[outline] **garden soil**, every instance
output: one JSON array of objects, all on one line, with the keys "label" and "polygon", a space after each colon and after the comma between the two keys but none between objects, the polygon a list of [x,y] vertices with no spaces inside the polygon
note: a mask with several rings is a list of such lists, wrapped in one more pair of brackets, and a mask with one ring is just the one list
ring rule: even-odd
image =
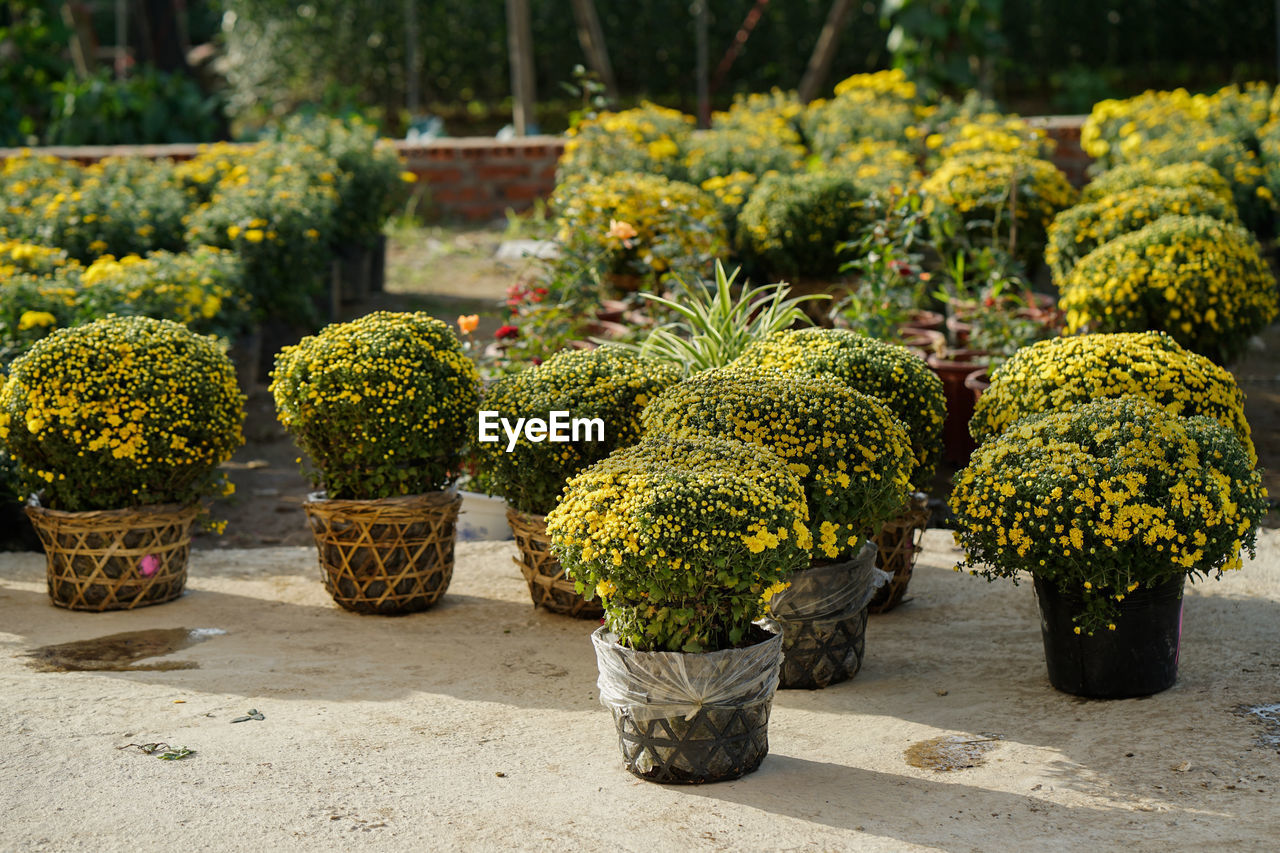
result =
[{"label": "garden soil", "polygon": [[[1186,595],[1180,678],[1171,690],[1143,700],[1088,701],[1055,692],[1047,682],[1032,590],[952,572],[957,553],[946,530],[931,530],[905,605],[870,622],[865,665],[854,680],[819,691],[784,691],[774,700],[770,754],[756,773],[737,781],[700,787],[664,787],[637,780],[624,771],[609,712],[597,703],[590,623],[533,610],[510,543],[462,543],[450,592],[436,609],[403,618],[360,616],[336,608],[321,586],[313,548],[201,549],[192,555],[188,592],[175,602],[128,612],[89,614],[55,609],[45,594],[43,557],[29,552],[0,556],[0,850],[31,850],[726,850],[1275,850],[1280,817],[1280,531],[1265,531],[1258,557],[1221,581],[1196,584]],[[59,671],[38,648],[143,630],[156,656],[133,661],[110,639],[107,671]],[[155,743],[194,751],[174,762],[122,745]]]}]

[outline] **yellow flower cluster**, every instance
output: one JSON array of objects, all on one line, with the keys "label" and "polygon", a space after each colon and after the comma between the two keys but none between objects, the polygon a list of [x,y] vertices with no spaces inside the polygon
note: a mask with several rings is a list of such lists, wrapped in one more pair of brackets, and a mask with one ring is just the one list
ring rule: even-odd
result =
[{"label": "yellow flower cluster", "polygon": [[711,651],[746,643],[752,622],[764,615],[765,597],[809,561],[809,520],[804,493],[795,475],[774,456],[749,445],[721,438],[648,436],[639,444],[616,452],[571,479],[560,502],[546,520],[554,551],[581,592],[602,597],[608,626],[625,646],[648,651]]},{"label": "yellow flower cluster", "polygon": [[1256,463],[1256,455],[1245,415],[1243,394],[1230,372],[1202,356],[1185,349],[1163,332],[1088,334],[1043,341],[1022,349],[991,375],[991,385],[978,400],[969,431],[979,443],[998,435],[1027,415],[1067,411],[1098,399],[1140,395],[1171,413],[1185,417],[1207,416],[1236,434],[1251,463]]},{"label": "yellow flower cluster", "polygon": [[1138,230],[1166,215],[1205,215],[1232,225],[1241,225],[1234,202],[1199,186],[1173,187],[1139,186],[1074,206],[1057,215],[1049,228],[1045,259],[1057,283],[1061,284],[1079,260],[1100,246],[1115,238]]},{"label": "yellow flower cluster", "polygon": [[479,393],[479,375],[450,326],[423,313],[374,312],[349,323],[334,324],[277,354],[271,387],[280,420],[320,471],[309,472],[314,482],[326,489],[330,498],[370,499],[427,492],[445,487],[457,472],[460,453],[476,415]]},{"label": "yellow flower cluster", "polygon": [[849,173],[861,184],[872,186],[878,190],[901,189],[918,183],[922,176],[916,155],[900,143],[870,139],[862,139],[842,144],[826,164],[826,168],[831,171]]},{"label": "yellow flower cluster", "polygon": [[961,116],[924,136],[924,144],[933,165],[952,158],[973,154],[990,153],[1019,154],[1027,157],[1047,159],[1052,153],[1054,145],[1043,129],[1033,127],[1022,117],[994,112],[981,112],[971,116]]},{"label": "yellow flower cluster", "polygon": [[756,127],[726,127],[693,133],[685,144],[684,162],[689,181],[698,184],[715,177],[725,176],[738,172],[746,172],[757,175],[772,171],[787,173],[798,171],[803,167],[806,151],[798,135],[785,120],[775,116],[771,122],[761,119]]},{"label": "yellow flower cluster", "polygon": [[79,511],[164,503],[189,503],[219,490],[224,480],[217,467],[242,443],[243,402],[232,366],[213,338],[196,335],[177,323],[140,317],[110,318],[57,332],[35,344],[27,354],[15,361],[0,394],[0,437],[21,466],[27,489],[41,492],[44,506],[60,510]]},{"label": "yellow flower cluster", "polygon": [[706,370],[667,390],[647,407],[641,416],[646,435],[660,434],[680,437],[719,436],[749,443],[771,452],[788,465],[804,487],[815,554],[831,559],[857,551],[867,535],[902,508],[907,498],[909,478],[914,464],[910,441],[902,424],[878,400],[857,392],[840,380],[824,375],[809,375],[743,368]]},{"label": "yellow flower cluster", "polygon": [[1255,149],[1263,126],[1271,117],[1269,88],[1263,84],[1251,84],[1242,89],[1233,85],[1210,95],[1192,95],[1182,89],[1170,91],[1149,91],[1128,100],[1108,100],[1097,103],[1081,131],[1081,146],[1105,168],[1130,162],[1158,166],[1199,160],[1215,168],[1230,185],[1242,220],[1257,232],[1268,228],[1277,210],[1274,194],[1266,187],[1264,165]]},{"label": "yellow flower cluster", "polygon": [[920,116],[918,94],[915,86],[900,69],[868,74],[858,74],[845,79],[836,85],[834,98],[828,100],[818,99],[809,104],[803,119],[806,135],[813,150],[827,160],[833,159],[843,145],[863,139],[898,142],[905,140]]},{"label": "yellow flower cluster", "polygon": [[172,163],[131,158],[108,158],[84,168],[72,163],[51,164],[45,159],[24,155],[6,163],[0,177],[5,203],[0,210],[0,229],[11,238],[58,247],[75,259],[86,263],[103,254],[140,253],[155,249],[179,250],[183,245],[181,219],[186,209],[186,197],[173,178]]},{"label": "yellow flower cluster", "polygon": [[565,350],[526,371],[498,379],[486,389],[482,407],[513,424],[528,418],[547,419],[552,411],[568,412],[568,418],[599,419],[603,425],[600,433],[584,429],[579,439],[561,443],[531,442],[523,433],[511,451],[504,435],[495,443],[476,443],[476,455],[493,488],[516,510],[544,515],[552,508],[567,478],[619,448],[632,445],[640,438],[640,414],[647,403],[680,378],[678,369],[665,363],[640,359],[636,354],[609,345],[588,351]]},{"label": "yellow flower cluster", "polygon": [[644,102],[639,108],[617,112],[604,112],[593,118],[582,122],[568,131],[564,152],[558,164],[558,182],[610,174],[619,171],[629,171],[683,179],[682,152],[688,136],[695,124],[694,119],[675,110]]},{"label": "yellow flower cluster", "polygon": [[2,281],[16,274],[50,275],[62,268],[75,263],[69,260],[65,250],[14,240],[0,240],[0,287],[4,286]]},{"label": "yellow flower cluster", "polygon": [[[557,213],[557,240],[585,256],[601,254],[607,271],[638,275],[655,282],[670,273],[693,281],[708,270],[713,259],[726,251],[728,236],[713,196],[692,185],[658,176],[627,172],[620,172],[588,181],[572,181],[558,185],[551,202]],[[611,222],[626,222],[637,231],[635,238],[625,241],[611,233]]]},{"label": "yellow flower cluster", "polygon": [[956,538],[967,554],[961,566],[992,579],[1026,571],[1065,590],[1083,590],[1085,608],[1076,621],[1089,633],[1116,622],[1116,603],[1138,586],[1153,586],[1180,574],[1205,575],[1239,567],[1241,548],[1253,548],[1257,525],[1266,513],[1266,492],[1236,434],[1207,417],[1181,418],[1138,396],[1097,400],[1066,411],[1028,417],[981,446],[957,478],[950,505],[957,524]]},{"label": "yellow flower cluster", "polygon": [[1064,176],[1051,162],[1019,154],[984,153],[948,159],[922,182],[921,190],[925,198],[922,209],[926,216],[934,220],[951,215],[966,223],[993,223],[990,230],[1005,240],[1016,218],[1019,255],[1026,257],[1038,254],[1044,246],[1046,231],[1054,216],[1076,202],[1077,193]]},{"label": "yellow flower cluster", "polygon": [[1266,326],[1277,314],[1276,280],[1262,257],[1256,240],[1244,229],[1207,216],[1189,217],[1167,216],[1133,233],[1113,239],[1080,260],[1061,284],[1061,306],[1066,312],[1069,333],[1163,330],[1187,348],[1226,364],[1238,355],[1248,337]]},{"label": "yellow flower cluster", "polygon": [[1225,202],[1233,201],[1231,186],[1216,169],[1201,161],[1190,161],[1157,167],[1147,163],[1128,163],[1103,172],[1084,186],[1080,199],[1084,202],[1094,202],[1108,196],[1143,187],[1180,189],[1193,187],[1205,189]]},{"label": "yellow flower cluster", "polygon": [[903,347],[883,342],[849,330],[809,328],[795,331],[781,331],[751,345],[731,367],[762,368],[800,373],[811,376],[827,375],[844,382],[856,391],[877,399],[906,429],[915,459],[910,481],[917,487],[926,487],[931,481],[942,449],[941,434],[946,414],[946,403],[941,380],[924,362]]}]

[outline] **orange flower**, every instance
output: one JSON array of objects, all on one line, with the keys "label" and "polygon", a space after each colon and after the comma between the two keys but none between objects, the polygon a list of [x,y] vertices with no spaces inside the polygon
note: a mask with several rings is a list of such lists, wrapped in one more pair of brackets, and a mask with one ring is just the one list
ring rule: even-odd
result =
[{"label": "orange flower", "polygon": [[458,317],[456,321],[460,331],[464,334],[469,334],[475,331],[479,323],[479,317],[475,314],[470,315],[462,315]]},{"label": "orange flower", "polygon": [[638,236],[638,232],[630,223],[611,219],[608,232],[608,236],[624,241],[631,240]]}]

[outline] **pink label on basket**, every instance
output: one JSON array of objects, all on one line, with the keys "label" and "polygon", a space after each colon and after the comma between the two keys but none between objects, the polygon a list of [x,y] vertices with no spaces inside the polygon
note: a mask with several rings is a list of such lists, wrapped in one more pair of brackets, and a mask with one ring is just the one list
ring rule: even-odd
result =
[{"label": "pink label on basket", "polygon": [[154,574],[159,567],[159,561],[157,557],[153,555],[145,555],[140,562],[140,574],[145,577]]}]

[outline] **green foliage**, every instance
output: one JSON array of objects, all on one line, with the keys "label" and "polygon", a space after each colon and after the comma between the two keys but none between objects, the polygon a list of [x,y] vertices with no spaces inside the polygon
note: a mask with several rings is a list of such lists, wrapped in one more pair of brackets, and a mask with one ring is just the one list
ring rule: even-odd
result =
[{"label": "green foliage", "polygon": [[337,162],[311,146],[296,142],[274,144],[264,143],[237,149],[215,146],[180,168],[179,175],[196,186],[212,185],[210,199],[196,208],[190,218],[186,236],[189,245],[209,245],[234,251],[243,262],[246,288],[260,317],[313,318],[315,311],[311,298],[322,290],[331,253],[330,247],[339,200]]},{"label": "green foliage", "polygon": [[242,442],[243,402],[232,365],[213,338],[200,336],[171,321],[134,317],[105,319],[86,325],[54,332],[13,363],[0,395],[0,436],[20,465],[26,490],[42,493],[42,505],[55,510],[79,511],[168,503],[188,504],[217,490],[226,480],[218,468]]},{"label": "green foliage", "polygon": [[1020,154],[991,152],[966,155],[947,160],[922,183],[921,190],[925,198],[923,211],[935,224],[935,232],[948,228],[940,221],[949,218],[959,220],[971,238],[986,231],[986,241],[993,245],[1006,244],[1011,255],[1025,262],[1038,257],[1045,245],[1047,228],[1058,213],[1075,203],[1078,194],[1061,171],[1048,161]]},{"label": "green foliage", "polygon": [[8,202],[0,211],[0,226],[10,238],[59,248],[84,263],[106,254],[118,256],[143,253],[155,249],[178,250],[183,247],[182,218],[187,210],[187,199],[173,177],[173,164],[168,161],[153,162],[129,158],[109,158],[86,167],[25,155],[6,162],[0,175],[0,183]]},{"label": "green foliage", "polygon": [[[567,479],[616,450],[634,444],[640,437],[640,413],[648,402],[680,378],[675,368],[643,362],[632,353],[607,346],[588,351],[563,351],[540,365],[497,380],[487,388],[480,409],[495,412],[513,426],[523,419],[537,418],[546,421],[553,411],[568,412],[568,418],[599,419],[603,422],[603,435],[587,430],[576,440],[560,443],[529,441],[522,430],[514,448],[509,449],[507,436],[498,428],[498,442],[478,442],[474,451],[491,484],[514,509],[544,515],[552,509]],[[479,423],[471,434],[479,435]]]},{"label": "green foliage", "polygon": [[665,391],[641,414],[645,433],[684,437],[726,437],[756,445],[777,455],[795,472],[805,490],[815,558],[835,559],[855,552],[880,523],[896,514],[906,502],[908,481],[913,465],[911,443],[903,427],[881,403],[833,377],[733,367],[704,371]]},{"label": "green foliage", "polygon": [[852,75],[836,85],[834,97],[828,100],[816,100],[808,105],[801,122],[811,149],[825,160],[833,159],[844,145],[865,140],[900,143],[908,138],[908,131],[918,120],[917,108],[921,105],[916,86],[899,70]]},{"label": "green foliage", "polygon": [[220,96],[206,94],[192,77],[179,73],[167,73],[141,66],[124,79],[116,79],[110,70],[103,69],[86,78],[70,74],[50,86],[53,96],[53,108],[46,135],[48,143],[59,145],[99,145],[185,143],[210,141],[219,137],[223,124],[223,104]]},{"label": "green foliage", "polygon": [[54,279],[77,287],[76,308],[77,322],[86,323],[107,315],[140,316],[172,320],[183,324],[198,334],[212,334],[231,341],[250,327],[250,301],[244,289],[242,264],[234,252],[201,245],[189,253],[152,252],[145,257],[127,256],[118,261],[104,257],[82,271],[71,270]]},{"label": "green foliage", "polygon": [[546,520],[554,552],[581,592],[602,598],[607,626],[622,644],[638,650],[700,652],[734,647],[746,641],[753,622],[764,616],[767,598],[786,586],[786,576],[809,563],[806,499],[797,478],[778,458],[753,446],[719,438],[650,436],[639,444],[616,452],[570,480],[562,500]]},{"label": "green foliage", "polygon": [[942,449],[942,428],[946,414],[946,404],[941,379],[921,359],[903,347],[886,343],[851,331],[817,328],[777,332],[749,346],[732,367],[772,369],[814,376],[825,375],[840,380],[856,391],[876,399],[905,427],[916,460],[910,481],[917,487],[925,487],[930,483]]},{"label": "green foliage", "polygon": [[479,376],[450,326],[422,313],[375,312],[352,322],[333,324],[278,353],[271,387],[280,420],[319,469],[308,476],[333,499],[370,499],[422,493],[444,488],[458,472],[458,462],[476,413],[479,396]]},{"label": "green foliage", "polygon": [[1206,216],[1166,216],[1139,230],[1111,240],[1080,260],[1062,283],[1061,307],[1067,312],[1068,333],[1164,330],[1183,346],[1225,364],[1239,356],[1249,337],[1264,328],[1277,314],[1276,278],[1262,257],[1258,243],[1246,229]]},{"label": "green foliage", "polygon": [[989,84],[995,58],[1003,53],[1006,45],[1000,26],[1004,0],[884,0],[882,7],[884,22],[890,29],[887,41],[895,69],[900,69],[929,92],[948,91],[952,93]]},{"label": "green foliage", "polygon": [[22,146],[38,142],[52,107],[50,87],[67,73],[69,62],[64,50],[71,32],[61,18],[62,3],[51,0],[9,0],[5,4],[5,13],[0,19],[0,43],[3,47],[3,59],[0,63],[0,146]]},{"label": "green foliage", "polygon": [[714,288],[682,286],[685,292],[674,300],[643,293],[644,298],[668,308],[681,318],[652,330],[641,344],[632,346],[642,357],[672,365],[685,376],[704,370],[728,365],[753,343],[776,331],[811,322],[798,306],[805,301],[829,299],[828,295],[818,294],[787,298],[791,289],[783,283],[754,287],[743,285],[737,298],[733,294],[733,285],[739,270],[727,276],[721,263],[716,260]]},{"label": "green foliage", "polygon": [[374,126],[357,118],[342,120],[334,118],[293,116],[276,131],[278,139],[286,143],[301,142],[314,148],[336,162],[338,203],[335,211],[333,240],[339,245],[352,244],[369,247],[378,239],[387,220],[404,202],[407,196],[402,160],[390,140],[380,139]]},{"label": "green foliage", "polygon": [[836,247],[852,238],[859,229],[871,221],[872,215],[864,203],[874,191],[850,175],[837,173],[807,173],[794,175],[770,175],[759,181],[739,216],[739,240],[742,253],[776,277],[831,277],[841,268]]},{"label": "green foliage", "polygon": [[603,112],[590,119],[583,121],[568,131],[564,151],[558,164],[557,181],[563,183],[626,171],[664,176],[683,181],[687,176],[682,154],[694,127],[694,118],[675,110],[644,102],[640,107],[619,112]]},{"label": "green foliage", "polygon": [[1181,418],[1140,397],[1128,396],[1094,401],[1066,411],[1027,417],[979,448],[957,479],[950,505],[957,522],[957,540],[967,553],[962,565],[991,579],[1028,572],[1064,590],[1083,592],[1086,607],[1077,617],[1079,629],[1090,632],[1114,627],[1120,615],[1116,604],[1138,587],[1151,587],[1178,575],[1206,576],[1241,567],[1241,548],[1255,549],[1256,529],[1267,510],[1264,488],[1236,434],[1207,417]]},{"label": "green foliage", "polygon": [[693,185],[658,176],[629,172],[618,172],[589,179],[573,180],[559,184],[551,202],[557,213],[557,239],[568,251],[572,263],[585,256],[600,273],[631,277],[633,290],[641,286],[652,288],[672,275],[678,278],[697,278],[709,271],[712,260],[727,249],[727,235],[713,197]]}]

